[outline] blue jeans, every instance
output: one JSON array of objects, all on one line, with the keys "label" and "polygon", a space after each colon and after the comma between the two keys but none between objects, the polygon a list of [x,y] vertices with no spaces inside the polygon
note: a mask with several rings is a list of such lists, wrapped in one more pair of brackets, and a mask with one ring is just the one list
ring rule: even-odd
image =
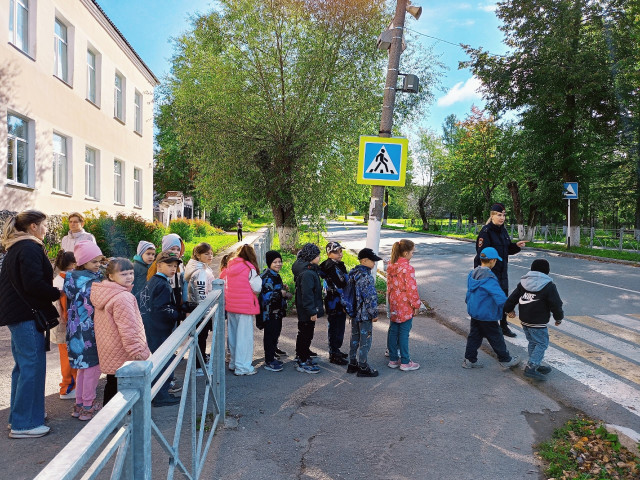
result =
[{"label": "blue jeans", "polygon": [[523,325],[522,327],[528,342],[529,366],[537,368],[541,363],[549,343],[549,336],[547,327],[541,328],[537,328],[527,327]]},{"label": "blue jeans", "polygon": [[387,347],[389,351],[389,359],[394,362],[398,360],[397,351],[400,350],[400,358],[402,364],[408,364],[411,360],[409,352],[409,334],[412,328],[412,318],[402,323],[390,322],[387,339]]},{"label": "blue jeans", "polygon": [[11,335],[11,348],[15,364],[12,373],[9,422],[14,430],[28,430],[44,425],[45,405],[44,407],[46,370],[45,339],[44,334],[37,331],[33,320],[8,325]]},{"label": "blue jeans", "polygon": [[471,318],[470,332],[468,336],[465,354],[465,358],[473,363],[477,362],[477,352],[482,343],[483,338],[486,338],[498,357],[498,362],[507,362],[512,359],[507,349],[503,334],[498,321],[481,321]]}]

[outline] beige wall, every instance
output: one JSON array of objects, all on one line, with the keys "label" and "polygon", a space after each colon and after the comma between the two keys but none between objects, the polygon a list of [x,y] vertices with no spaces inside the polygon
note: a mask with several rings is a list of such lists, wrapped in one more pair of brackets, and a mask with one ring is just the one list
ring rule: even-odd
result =
[{"label": "beige wall", "polygon": [[[158,81],[135,56],[90,0],[29,0],[30,32],[30,46],[28,56],[9,42],[9,0],[1,0],[0,21],[0,140],[0,209],[20,210],[27,208],[36,208],[50,214],[98,208],[112,214],[120,211],[137,213],[147,219],[152,219],[153,183],[153,89]],[[29,186],[15,185],[7,180],[7,111],[29,119],[29,147],[32,158]],[[67,137],[67,153],[69,165],[68,194],[53,191],[53,132]],[[54,75],[54,24],[56,16],[68,25],[69,85]],[[88,146],[98,151],[99,171],[97,178],[98,200],[85,198],[85,150]],[[87,47],[98,53],[98,97],[95,105],[87,100]],[[125,79],[125,124],[114,119],[114,80],[116,69]],[[114,159],[124,163],[124,203],[120,205],[114,203]],[[134,90],[142,94],[142,134],[134,133]],[[142,170],[142,207],[134,206],[134,166]]]}]

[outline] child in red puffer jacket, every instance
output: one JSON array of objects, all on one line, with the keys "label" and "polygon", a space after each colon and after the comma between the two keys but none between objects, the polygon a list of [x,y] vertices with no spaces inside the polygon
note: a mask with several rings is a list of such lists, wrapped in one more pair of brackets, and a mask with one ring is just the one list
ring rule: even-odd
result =
[{"label": "child in red puffer jacket", "polygon": [[413,316],[418,313],[421,305],[415,278],[415,271],[409,262],[414,253],[415,245],[411,240],[403,239],[393,244],[390,263],[387,269],[387,282],[388,304],[390,316],[390,322],[387,340],[390,360],[388,364],[390,368],[399,368],[403,371],[417,370],[421,365],[412,361],[409,354],[409,334],[412,327]]}]

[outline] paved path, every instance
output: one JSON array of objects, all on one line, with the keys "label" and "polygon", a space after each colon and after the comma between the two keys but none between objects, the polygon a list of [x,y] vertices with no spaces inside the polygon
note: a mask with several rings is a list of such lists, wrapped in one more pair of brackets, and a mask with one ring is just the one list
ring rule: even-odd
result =
[{"label": "paved path", "polygon": [[[563,374],[541,386],[547,393],[610,423],[619,422],[640,432],[640,271],[639,267],[572,258],[525,248],[522,252],[509,258],[510,287],[514,288],[519,278],[528,271],[533,258],[545,258],[551,263],[551,275],[563,299],[566,319],[559,328],[550,327],[551,345],[547,352],[546,361]],[[449,238],[383,229],[380,246],[381,257],[389,258],[393,242],[401,238],[410,238],[418,245],[412,264],[416,267],[421,296],[434,308],[440,319],[459,332],[466,333],[468,329],[468,318],[464,301],[466,289],[466,277],[473,264],[474,244]],[[330,236],[343,242],[347,247],[358,250],[365,245],[366,226],[332,223],[329,228]],[[506,340],[524,354],[527,345],[518,318],[512,321],[513,329],[518,332],[518,338]]]}]

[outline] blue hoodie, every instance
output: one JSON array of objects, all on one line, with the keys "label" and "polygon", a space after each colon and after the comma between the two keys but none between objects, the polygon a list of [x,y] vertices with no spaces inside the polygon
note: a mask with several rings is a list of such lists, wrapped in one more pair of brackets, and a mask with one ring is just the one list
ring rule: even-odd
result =
[{"label": "blue hoodie", "polygon": [[507,298],[498,281],[497,277],[489,268],[480,266],[470,272],[468,276],[468,288],[465,301],[467,305],[467,313],[474,319],[484,321],[498,321],[502,318],[503,306]]}]

